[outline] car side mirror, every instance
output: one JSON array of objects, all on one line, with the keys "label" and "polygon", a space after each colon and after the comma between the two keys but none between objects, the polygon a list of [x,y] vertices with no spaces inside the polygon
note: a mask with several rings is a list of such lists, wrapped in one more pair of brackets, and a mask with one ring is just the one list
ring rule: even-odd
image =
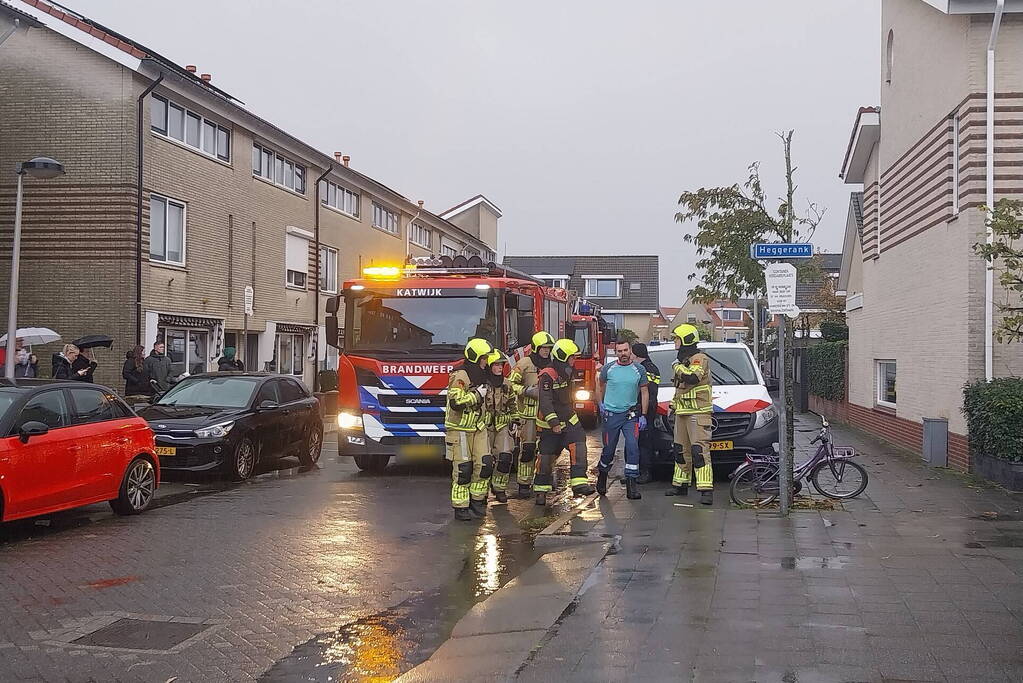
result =
[{"label": "car side mirror", "polygon": [[269,399],[267,399],[260,402],[257,408],[260,411],[266,411],[273,410],[279,407],[279,403]]},{"label": "car side mirror", "polygon": [[780,387],[780,384],[777,378],[771,378],[766,380],[765,381],[765,387],[769,393],[770,392],[778,391]]},{"label": "car side mirror", "polygon": [[19,439],[23,444],[28,442],[30,437],[43,435],[49,432],[49,427],[44,423],[36,421],[30,421],[23,424],[19,430]]}]

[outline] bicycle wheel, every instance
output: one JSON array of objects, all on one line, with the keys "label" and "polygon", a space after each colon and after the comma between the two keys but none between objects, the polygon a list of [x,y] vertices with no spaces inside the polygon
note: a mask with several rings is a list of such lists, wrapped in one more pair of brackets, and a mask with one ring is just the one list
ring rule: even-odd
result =
[{"label": "bicycle wheel", "polygon": [[777,467],[757,464],[749,467],[733,477],[730,486],[730,496],[735,505],[746,506],[763,506],[772,502],[779,496],[778,473]]},{"label": "bicycle wheel", "polygon": [[858,463],[845,459],[820,462],[810,474],[809,478],[814,487],[820,494],[833,499],[849,499],[859,495],[867,488],[868,478],[866,470]]}]

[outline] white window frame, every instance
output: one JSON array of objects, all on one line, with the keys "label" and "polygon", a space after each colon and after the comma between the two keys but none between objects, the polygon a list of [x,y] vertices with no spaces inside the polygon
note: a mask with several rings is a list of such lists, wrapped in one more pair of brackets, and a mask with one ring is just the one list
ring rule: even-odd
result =
[{"label": "white window frame", "polygon": [[[409,225],[409,239],[412,244],[428,249],[432,249],[432,230],[419,223],[414,222]],[[422,239],[423,235],[425,235],[425,239]]]},{"label": "white window frame", "polygon": [[[304,377],[306,346],[306,335],[299,333],[277,333],[274,342],[274,356],[273,360],[274,370],[274,374],[297,377]],[[281,372],[281,360],[283,356],[281,352],[281,346],[282,342],[285,337],[290,338],[292,344],[291,365],[291,372]],[[300,359],[301,372],[295,372],[295,359]],[[301,353],[295,354],[298,349]]]},{"label": "white window frame", "polygon": [[[187,203],[158,193],[150,193],[150,247],[149,262],[185,267],[187,259]],[[154,258],[152,252],[152,234],[153,224],[152,220],[153,202],[154,197],[164,201],[164,253],[166,257],[167,231],[169,207],[172,203],[182,208],[181,242],[181,261],[174,261],[164,258],[165,259]]]},{"label": "white window frame", "polygon": [[[253,150],[259,149],[260,168],[256,169],[253,162],[252,174],[254,178],[267,182],[292,193],[304,196],[308,183],[308,167],[278,153],[270,148],[254,141]],[[282,165],[283,179],[278,182],[276,171],[278,164]],[[263,164],[269,155],[270,169],[264,169]],[[292,186],[287,185],[290,167]],[[300,176],[302,188],[298,190],[298,180]],[[301,169],[301,173],[297,173],[297,169]]]},{"label": "white window frame", "polygon": [[338,250],[332,247],[321,244],[319,257],[320,261],[319,269],[322,280],[318,283],[321,292],[333,294],[337,294],[337,278]]},{"label": "white window frame", "polygon": [[[305,231],[289,228],[285,236],[285,288],[304,291],[308,289],[309,282],[308,253],[311,237]],[[302,241],[304,245],[303,253],[304,257],[303,264],[305,269],[301,270],[289,268],[288,258],[289,254],[288,244],[291,242],[291,238]],[[302,283],[293,282],[292,273],[302,275]]]},{"label": "white window frame", "polygon": [[692,324],[697,322],[697,314],[693,313],[687,313],[686,321],[688,324]]},{"label": "white window frame", "polygon": [[[730,309],[722,309],[720,312],[722,321],[733,322],[741,322],[744,316],[742,311]],[[735,315],[738,317],[727,317],[730,315]]]},{"label": "white window frame", "polygon": [[548,287],[556,288],[567,289],[567,278],[562,278],[542,277],[541,279]]},{"label": "white window frame", "polygon": [[[218,160],[230,164],[232,148],[232,130],[209,119],[168,98],[154,93],[151,97],[164,103],[165,112],[163,129],[161,130],[153,125],[152,101],[150,105],[150,132],[157,136],[185,146],[209,158]],[[184,111],[184,122],[181,139],[171,136],[169,129],[169,119],[171,105]],[[199,137],[198,144],[194,145],[187,141],[187,123],[190,115],[199,119]],[[226,155],[220,155],[218,145],[219,141],[218,134],[222,129],[227,135],[227,150]],[[207,124],[213,128],[213,153],[207,152],[206,147]]]},{"label": "white window frame", "polygon": [[458,249],[447,244],[442,243],[440,249],[440,254],[443,256],[447,256],[454,257],[458,255]]},{"label": "white window frame", "polygon": [[[372,225],[373,227],[389,234],[397,236],[400,235],[400,215],[398,212],[388,208],[384,205],[375,201],[371,203],[373,206]],[[393,223],[393,230],[387,224]]]},{"label": "white window frame", "polygon": [[[585,297],[605,299],[621,299],[621,293],[622,276],[595,276],[584,278],[585,286]],[[600,281],[611,281],[615,282],[616,292],[614,296],[603,295],[599,295],[597,284]],[[591,291],[591,282],[594,285]]]},{"label": "white window frame", "polygon": [[[329,180],[324,180],[324,186],[321,190],[321,195],[320,200],[323,205],[350,217],[359,218],[360,212],[361,194]],[[330,201],[331,196],[334,196],[334,202]]]},{"label": "white window frame", "polygon": [[875,361],[876,370],[875,374],[876,378],[876,384],[875,401],[877,405],[893,409],[897,408],[897,388],[896,391],[896,402],[890,402],[884,399],[884,392],[885,366],[890,364],[896,367],[896,382],[897,380],[897,362],[893,359],[881,359]]}]

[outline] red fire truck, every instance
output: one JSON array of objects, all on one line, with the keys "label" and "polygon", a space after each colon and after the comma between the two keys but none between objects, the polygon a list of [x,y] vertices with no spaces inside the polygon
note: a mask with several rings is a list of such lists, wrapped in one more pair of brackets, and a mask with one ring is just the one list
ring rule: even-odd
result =
[{"label": "red fire truck", "polygon": [[363,278],[344,282],[341,294],[328,300],[327,340],[339,349],[339,455],[353,456],[359,469],[379,472],[395,455],[402,461],[438,460],[444,458],[444,412],[448,375],[461,361],[466,340],[476,337],[487,339],[516,359],[528,352],[531,336],[540,329],[564,336],[572,308],[571,295],[565,289],[551,288],[530,276],[471,256],[412,259],[406,266],[364,268]]},{"label": "red fire truck", "polygon": [[574,389],[575,408],[586,428],[593,428],[598,422],[599,412],[596,401],[596,382],[599,372],[605,361],[609,345],[613,343],[616,332],[614,325],[600,316],[600,306],[579,298],[574,303],[574,308],[567,335],[575,341],[582,354],[575,366]]}]

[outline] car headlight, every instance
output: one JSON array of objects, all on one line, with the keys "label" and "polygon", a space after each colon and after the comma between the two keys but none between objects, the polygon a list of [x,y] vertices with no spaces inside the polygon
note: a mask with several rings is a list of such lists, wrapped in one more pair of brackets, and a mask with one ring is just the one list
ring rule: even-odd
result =
[{"label": "car headlight", "polygon": [[576,391],[575,396],[575,401],[589,401],[591,397],[591,394],[588,390],[582,389]]},{"label": "car headlight", "polygon": [[200,429],[194,431],[195,435],[199,438],[224,438],[231,430],[235,424],[233,421],[223,423]]},{"label": "car headlight", "polygon": [[361,414],[357,414],[341,411],[338,415],[337,419],[340,430],[348,430],[363,429],[363,419]]},{"label": "car headlight", "polygon": [[755,413],[754,429],[758,429],[766,426],[778,418],[778,413],[777,408],[773,404]]}]

